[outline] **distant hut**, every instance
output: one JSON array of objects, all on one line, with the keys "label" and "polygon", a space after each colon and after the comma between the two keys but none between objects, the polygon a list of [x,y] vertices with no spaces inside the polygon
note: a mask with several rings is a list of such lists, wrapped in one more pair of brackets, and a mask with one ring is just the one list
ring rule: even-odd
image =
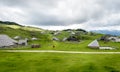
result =
[{"label": "distant hut", "polygon": [[114,42],[120,42],[120,38],[116,37],[109,37],[108,39]]},{"label": "distant hut", "polygon": [[71,31],[71,35],[75,35],[75,32]]},{"label": "distant hut", "polygon": [[19,36],[15,36],[14,39],[17,40],[21,39],[21,37]]},{"label": "distant hut", "polygon": [[45,32],[43,31],[39,32],[42,34],[45,34]]},{"label": "distant hut", "polygon": [[21,45],[27,46],[29,44],[27,43],[28,41],[27,37],[25,40],[20,40],[19,39],[18,44]]},{"label": "distant hut", "polygon": [[0,35],[0,47],[4,47],[15,46],[17,43],[18,42],[6,35]]},{"label": "distant hut", "polygon": [[120,38],[119,38],[114,41],[116,42],[120,42]]},{"label": "distant hut", "polygon": [[101,37],[100,40],[103,41],[108,42],[109,41],[108,37],[109,39],[109,35],[105,35]]},{"label": "distant hut", "polygon": [[62,42],[63,41],[66,41],[67,39],[68,38],[63,38]]},{"label": "distant hut", "polygon": [[70,33],[72,32],[68,30],[67,32]]},{"label": "distant hut", "polygon": [[79,39],[74,36],[69,36],[67,39],[67,41],[78,41],[79,43]]},{"label": "distant hut", "polygon": [[59,32],[55,32],[54,34],[55,36],[60,34],[62,32],[57,31]]},{"label": "distant hut", "polygon": [[119,38],[116,37],[110,37],[108,38],[110,41],[114,41]]},{"label": "distant hut", "polygon": [[52,40],[59,41],[59,39],[55,37],[54,36]]},{"label": "distant hut", "polygon": [[93,48],[99,48],[100,46],[97,40],[95,40],[91,42],[88,46],[88,47]]},{"label": "distant hut", "polygon": [[34,37],[32,38],[30,39],[32,40],[37,40],[39,39]]}]

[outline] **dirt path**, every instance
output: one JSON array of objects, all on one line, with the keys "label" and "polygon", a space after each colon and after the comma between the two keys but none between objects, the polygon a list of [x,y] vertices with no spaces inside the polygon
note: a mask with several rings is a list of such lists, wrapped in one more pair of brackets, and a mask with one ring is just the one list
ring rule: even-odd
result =
[{"label": "dirt path", "polygon": [[41,53],[62,53],[75,54],[120,54],[120,52],[87,52],[73,51],[64,51],[50,50],[1,50],[4,52],[27,52],[36,53],[34,52]]}]

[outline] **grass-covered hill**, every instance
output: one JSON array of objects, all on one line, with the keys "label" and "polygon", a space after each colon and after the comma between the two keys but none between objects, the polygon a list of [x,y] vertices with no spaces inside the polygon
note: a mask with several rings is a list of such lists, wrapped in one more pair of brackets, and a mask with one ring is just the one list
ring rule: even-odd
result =
[{"label": "grass-covered hill", "polygon": [[[31,49],[30,46],[30,45],[35,44],[40,44],[41,46],[42,47],[37,49],[49,50],[53,49],[53,45],[54,45],[56,50],[84,50],[88,49],[89,51],[89,48],[87,48],[88,42],[89,44],[92,40],[100,38],[103,35],[101,34],[94,33],[88,32],[86,31],[81,29],[73,30],[69,29],[60,31],[56,31],[46,30],[34,27],[27,26],[23,26],[13,22],[8,23],[10,22],[5,23],[7,22],[0,22],[0,34],[5,34],[11,37],[12,38],[14,38],[16,36],[21,36],[24,40],[24,38],[28,38],[30,40],[29,43],[29,47],[25,47],[25,49]],[[80,41],[63,41],[64,38],[69,38],[70,40],[73,36],[74,37],[73,40],[74,38],[78,40]],[[38,38],[38,40],[32,41],[31,38],[33,37]],[[55,37],[59,39],[58,41],[51,40]],[[20,49],[22,48],[18,48],[16,49]],[[74,33],[76,34],[71,34]]]},{"label": "grass-covered hill", "polygon": [[[46,39],[50,38],[51,40],[52,37],[56,37],[60,39],[61,40],[66,37],[72,36],[71,35],[71,32],[72,32],[76,33],[77,35],[75,36],[78,36],[84,39],[96,39],[89,34],[91,33],[87,33],[85,30],[79,29],[75,30],[69,30],[71,29],[60,31],[54,31],[46,30],[34,27],[27,26],[23,26],[13,22],[11,22],[5,21],[7,22],[0,21],[0,34],[6,34],[11,37],[20,36],[28,38],[36,37],[42,39]],[[55,35],[53,34],[57,32],[61,32],[60,33]],[[98,35],[101,36],[101,34]],[[97,37],[99,36],[94,36]],[[71,31],[70,33],[69,31],[70,31]]]},{"label": "grass-covered hill", "polygon": [[0,34],[5,34],[13,38],[16,36],[21,36],[23,38],[29,38],[29,39],[33,37],[40,38],[38,39],[45,40],[51,40],[49,39],[50,35],[46,34],[42,34],[41,32],[45,32],[45,30],[38,28],[26,26],[22,26],[18,24],[10,24],[13,22],[7,23],[9,22],[5,23],[7,22],[0,22]]},{"label": "grass-covered hill", "polygon": [[18,23],[6,21],[0,21],[0,24],[9,25],[13,25],[22,26],[18,24]]},{"label": "grass-covered hill", "polygon": [[[16,36],[21,36],[23,39],[28,38],[29,40],[28,46],[23,47],[25,48],[18,47],[20,48],[13,48],[16,49],[33,49],[30,46],[33,44],[40,44],[41,46],[42,47],[36,49],[45,50],[68,50],[72,51],[70,50],[77,51],[95,51],[97,50],[91,49],[87,47],[90,42],[96,39],[98,39],[102,36],[105,36],[102,34],[100,34],[86,31],[82,29],[69,29],[65,30],[57,31],[46,30],[34,27],[27,26],[23,26],[15,23],[15,25],[14,22],[12,22],[8,23],[4,22],[0,22],[0,34],[5,34],[11,37],[12,38],[14,38]],[[102,41],[100,41],[100,45],[103,46],[107,46],[116,47],[118,50],[115,51],[119,51],[120,46],[119,43],[109,42],[106,44]],[[33,37],[38,38],[38,40],[32,41],[31,38]],[[58,38],[58,40],[53,40],[54,37]],[[63,41],[65,37],[66,38],[68,39],[65,41]],[[53,48],[53,46],[54,44],[55,48]],[[102,51],[100,50],[99,50],[97,51]],[[10,23],[14,23],[12,24]]]}]

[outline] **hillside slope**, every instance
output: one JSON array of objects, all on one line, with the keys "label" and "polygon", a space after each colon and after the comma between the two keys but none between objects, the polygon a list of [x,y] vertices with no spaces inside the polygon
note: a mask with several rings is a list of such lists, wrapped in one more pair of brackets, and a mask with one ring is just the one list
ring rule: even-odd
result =
[{"label": "hillside slope", "polygon": [[45,30],[38,28],[33,27],[23,26],[16,24],[11,24],[1,23],[0,21],[0,34],[5,34],[13,38],[13,37],[17,36],[21,36],[23,38],[30,38],[34,37],[39,38],[45,40],[50,40],[50,35],[45,33],[46,34],[42,34],[41,32],[45,32]]}]

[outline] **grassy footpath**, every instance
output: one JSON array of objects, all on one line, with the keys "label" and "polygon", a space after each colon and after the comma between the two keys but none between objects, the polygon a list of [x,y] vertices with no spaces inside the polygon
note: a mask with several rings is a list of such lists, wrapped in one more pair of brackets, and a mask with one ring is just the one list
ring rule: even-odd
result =
[{"label": "grassy footpath", "polygon": [[111,54],[107,55],[98,55],[94,54],[96,55],[80,54],[66,54],[62,53],[64,54],[54,53],[10,53],[0,52],[0,72],[120,72],[120,55],[114,54],[116,55]]}]

